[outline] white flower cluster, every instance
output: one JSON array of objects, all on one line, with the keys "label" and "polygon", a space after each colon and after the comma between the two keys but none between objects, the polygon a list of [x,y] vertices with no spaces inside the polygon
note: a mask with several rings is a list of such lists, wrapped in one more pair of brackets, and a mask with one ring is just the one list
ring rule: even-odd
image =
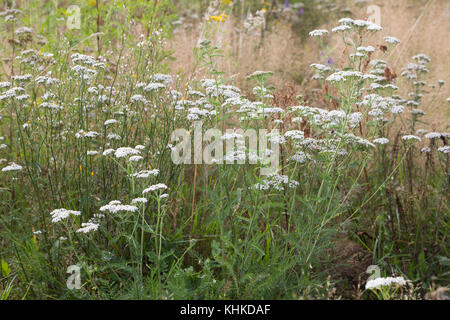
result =
[{"label": "white flower cluster", "polygon": [[86,223],[82,223],[82,228],[80,228],[75,232],[80,233],[88,233],[92,231],[96,231],[98,228],[99,226],[100,225],[92,222],[88,222]]},{"label": "white flower cluster", "polygon": [[121,147],[117,149],[114,154],[116,158],[121,158],[140,154],[140,151],[130,147]]},{"label": "white flower cluster", "polygon": [[261,182],[254,185],[254,188],[258,190],[268,190],[272,188],[273,188],[279,191],[283,191],[285,189],[284,186],[285,185],[289,188],[294,188],[298,186],[299,182],[289,178],[289,177],[285,175],[273,174],[266,179]]},{"label": "white flower cluster", "polygon": [[142,191],[142,194],[145,194],[153,191],[160,190],[164,190],[168,188],[165,184],[161,183],[150,186]]},{"label": "white flower cluster", "polygon": [[4,172],[13,171],[19,171],[23,169],[23,167],[13,162],[12,161],[9,165],[1,169],[3,170],[0,171]]},{"label": "white flower cluster", "polygon": [[71,215],[80,216],[81,214],[81,212],[80,211],[68,210],[64,208],[59,208],[61,209],[56,209],[51,212],[50,214],[52,218],[52,223],[56,223],[68,218]]},{"label": "white flower cluster", "polygon": [[111,213],[116,213],[122,211],[130,212],[134,212],[138,210],[139,209],[135,206],[129,205],[124,205],[120,203],[122,202],[115,200],[113,200],[108,204],[101,207],[100,206],[100,211],[103,212],[107,211]]},{"label": "white flower cluster", "polygon": [[328,30],[322,29],[316,29],[318,30],[314,30],[310,32],[309,31],[309,36],[314,37],[321,37],[321,36],[329,33]]},{"label": "white flower cluster", "polygon": [[155,169],[151,170],[142,170],[136,173],[130,175],[136,178],[149,178],[151,176],[157,176],[159,174],[159,170],[158,169]]},{"label": "white flower cluster", "polygon": [[368,289],[377,289],[381,287],[394,285],[405,286],[406,282],[404,278],[402,277],[388,277],[384,278],[380,277],[375,279],[369,280],[366,284],[365,288]]}]

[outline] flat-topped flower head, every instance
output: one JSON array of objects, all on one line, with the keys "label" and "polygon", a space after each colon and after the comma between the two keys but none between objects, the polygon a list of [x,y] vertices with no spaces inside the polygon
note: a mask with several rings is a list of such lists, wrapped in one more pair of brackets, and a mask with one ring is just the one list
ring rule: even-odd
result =
[{"label": "flat-topped flower head", "polygon": [[314,63],[309,66],[320,72],[324,72],[332,70],[330,69],[332,68],[328,66],[323,64]]},{"label": "flat-topped flower head", "polygon": [[82,228],[80,228],[75,232],[80,233],[85,233],[85,234],[90,232],[95,231],[98,229],[99,226],[100,225],[92,222],[88,222],[86,223],[82,223]]},{"label": "flat-topped flower head", "polygon": [[131,176],[138,178],[148,178],[152,176],[157,176],[159,174],[159,170],[158,169],[155,169],[151,170],[143,170],[136,173],[131,174]]},{"label": "flat-topped flower head", "polygon": [[272,174],[265,179],[261,182],[254,185],[253,187],[257,190],[265,190],[274,189],[280,191],[286,190],[285,189],[285,187],[290,188],[294,188],[298,186],[299,182],[295,180],[291,179],[287,176],[286,175]]},{"label": "flat-topped flower head", "polygon": [[121,158],[136,155],[140,154],[140,151],[130,147],[121,147],[117,149],[114,154],[116,158]]},{"label": "flat-topped flower head", "polygon": [[386,144],[390,141],[386,138],[378,138],[376,139],[375,140],[374,138],[373,143],[376,143],[382,145]]},{"label": "flat-topped flower head", "polygon": [[137,204],[141,203],[144,204],[148,202],[147,198],[136,198],[132,200],[131,204]]},{"label": "flat-topped flower head", "polygon": [[80,139],[81,138],[94,138],[100,135],[101,134],[95,131],[86,131],[82,129],[77,133],[76,132],[75,137]]},{"label": "flat-topped flower head", "polygon": [[417,136],[413,135],[405,135],[401,137],[403,138],[402,139],[406,141],[413,140],[421,141],[421,138]]},{"label": "flat-topped flower head", "polygon": [[442,134],[438,132],[429,132],[431,133],[427,133],[425,136],[425,138],[430,139],[432,139],[441,138]]},{"label": "flat-topped flower head", "polygon": [[341,18],[338,22],[340,23],[338,24],[345,25],[352,25],[354,24],[354,20],[350,18]]},{"label": "flat-topped flower head", "polygon": [[109,119],[105,121],[104,124],[106,126],[112,124],[114,124],[118,122],[118,120],[114,119]]},{"label": "flat-topped flower head", "polygon": [[111,148],[105,150],[104,151],[102,154],[104,156],[106,156],[110,154],[115,152],[115,150]]},{"label": "flat-topped flower head", "polygon": [[61,209],[56,209],[51,212],[50,214],[52,217],[52,223],[56,223],[66,219],[71,215],[80,216],[81,214],[81,212],[80,211],[68,210],[64,208],[59,208]]},{"label": "flat-topped flower head", "polygon": [[402,277],[391,277],[381,278],[382,277],[370,280],[366,283],[365,289],[378,289],[382,287],[388,287],[396,285],[399,286],[405,286],[406,282],[404,278]]},{"label": "flat-topped flower head", "polygon": [[353,28],[349,25],[344,25],[346,24],[342,25],[336,27],[332,29],[332,32],[336,33],[340,32],[344,32]]},{"label": "flat-topped flower head", "polygon": [[144,159],[142,158],[144,157],[137,155],[133,156],[131,156],[128,160],[128,161],[133,162],[138,162]]},{"label": "flat-topped flower head", "polygon": [[352,79],[357,79],[362,77],[362,73],[358,71],[339,71],[332,74],[326,78],[326,81],[331,82],[337,83],[338,82],[344,82],[348,81]]},{"label": "flat-topped flower head", "polygon": [[314,37],[320,37],[324,35],[329,33],[329,31],[325,29],[317,29],[315,30],[314,30],[310,32],[309,31],[309,36]]},{"label": "flat-topped flower head", "polygon": [[13,162],[12,161],[9,165],[1,169],[3,170],[0,171],[4,172],[13,171],[19,171],[23,169],[23,167]]},{"label": "flat-topped flower head", "polygon": [[439,147],[438,150],[438,151],[443,153],[444,154],[450,154],[450,146],[446,145],[448,146]]},{"label": "flat-topped flower head", "polygon": [[404,106],[399,105],[396,105],[392,106],[390,110],[391,112],[391,113],[395,114],[399,114],[404,112]]},{"label": "flat-topped flower head", "polygon": [[246,80],[264,80],[269,77],[273,75],[273,72],[269,71],[256,71],[246,77]]},{"label": "flat-topped flower head", "polygon": [[150,186],[142,191],[142,194],[145,194],[153,191],[160,190],[166,190],[168,188],[165,184],[161,183]]},{"label": "flat-topped flower head", "polygon": [[165,89],[166,87],[167,86],[163,84],[158,82],[153,82],[155,83],[150,83],[143,88],[143,89],[145,92],[149,92],[156,91],[160,89]]},{"label": "flat-topped flower head", "polygon": [[369,31],[378,32],[376,31],[381,31],[382,29],[382,27],[374,23],[369,22],[367,26],[366,27],[367,30]]},{"label": "flat-topped flower head", "polygon": [[103,212],[107,211],[111,213],[116,213],[121,211],[130,212],[134,212],[138,210],[139,209],[135,206],[129,205],[124,205],[120,203],[120,201],[115,200],[117,201],[112,201],[108,204],[101,207],[100,206],[100,211]]},{"label": "flat-topped flower head", "polygon": [[431,58],[428,55],[424,54],[419,54],[414,56],[413,55],[413,59],[417,61],[418,61],[419,64],[425,64],[431,62]]},{"label": "flat-topped flower head", "polygon": [[399,44],[401,41],[398,39],[394,37],[390,36],[386,36],[385,38],[384,36],[384,41],[388,43],[389,44]]},{"label": "flat-topped flower head", "polygon": [[358,51],[366,52],[367,53],[371,53],[375,51],[375,48],[374,47],[369,45],[369,46],[366,47],[362,46],[358,47],[357,50]]}]

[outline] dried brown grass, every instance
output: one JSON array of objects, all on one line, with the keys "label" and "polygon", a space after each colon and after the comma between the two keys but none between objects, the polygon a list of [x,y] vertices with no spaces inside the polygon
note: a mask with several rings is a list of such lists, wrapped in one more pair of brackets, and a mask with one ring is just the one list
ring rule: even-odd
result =
[{"label": "dried brown grass", "polygon": [[[371,38],[370,44],[382,44],[384,36],[389,35],[399,38],[403,43],[383,58],[388,61],[391,68],[400,74],[402,68],[410,61],[412,56],[423,52],[431,57],[430,73],[427,77],[431,83],[437,84],[437,80],[447,81],[434,101],[430,97],[425,99],[422,107],[427,115],[422,119],[429,124],[429,128],[435,130],[448,130],[450,110],[449,105],[445,100],[450,96],[450,79],[449,75],[450,59],[448,40],[450,36],[449,22],[450,18],[450,3],[445,0],[376,0],[363,7],[354,6],[354,0],[341,1],[350,8],[354,19],[367,19],[367,5],[376,4],[381,8],[381,24],[384,30]],[[218,61],[219,69],[230,75],[235,84],[245,89],[250,89],[244,80],[245,76],[256,70],[268,70],[276,72],[271,83],[277,87],[282,87],[288,82],[296,84],[295,88],[298,93],[311,92],[317,84],[309,80],[312,74],[309,64],[327,59],[318,55],[319,51],[316,38],[304,41],[295,33],[289,21],[280,21],[270,25],[270,29],[262,34],[242,34],[238,32],[240,21],[232,17],[224,23],[221,23],[213,41],[223,49],[225,56]],[[200,78],[206,75],[205,71],[195,67],[194,49],[203,37],[203,25],[197,23],[190,28],[180,29],[169,44],[174,51],[175,60],[171,65],[172,71],[179,71],[188,78],[195,71],[195,76]],[[331,54],[337,64],[343,61],[343,44],[335,37],[336,41],[329,44],[333,50]],[[336,25],[336,21],[330,21],[321,27],[329,29]],[[396,82],[401,88],[403,80],[399,77]],[[379,52],[372,58],[380,58],[383,54]],[[406,91],[399,93],[406,96]]]},{"label": "dried brown grass", "polygon": [[[445,0],[378,0],[371,3],[381,7],[381,24],[384,30],[377,35],[379,42],[386,35],[397,37],[402,42],[386,59],[397,73],[410,61],[411,57],[419,53],[424,53],[431,57],[432,61],[429,66],[430,72],[427,77],[431,83],[437,84],[437,80],[443,80],[447,83],[442,87],[433,104],[431,97],[426,98],[421,106],[426,113],[422,120],[429,123],[430,128],[438,130],[446,130],[449,125],[450,113],[449,104],[445,101],[450,95],[450,48],[448,40],[450,36],[450,3]],[[353,13],[359,17],[364,17],[366,8],[354,8]],[[405,97],[408,92],[401,92]],[[402,80],[398,79],[400,85]]]}]

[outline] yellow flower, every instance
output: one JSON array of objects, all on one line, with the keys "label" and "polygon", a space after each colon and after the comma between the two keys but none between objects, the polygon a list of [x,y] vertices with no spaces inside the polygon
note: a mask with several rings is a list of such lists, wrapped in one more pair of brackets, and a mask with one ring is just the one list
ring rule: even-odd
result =
[{"label": "yellow flower", "polygon": [[92,170],[91,175],[92,176],[94,176],[94,172]]},{"label": "yellow flower", "polygon": [[36,236],[34,227],[32,227],[33,236],[32,240],[35,246],[38,247],[37,237]]},{"label": "yellow flower", "polygon": [[230,0],[222,0],[222,4],[231,4],[234,3]]},{"label": "yellow flower", "polygon": [[218,16],[210,16],[209,20],[215,20],[217,22],[223,22],[221,21],[225,22],[228,17],[228,15],[224,14],[222,14]]},{"label": "yellow flower", "polygon": [[97,1],[95,0],[89,0],[89,6],[93,7],[94,6],[95,6]]}]

